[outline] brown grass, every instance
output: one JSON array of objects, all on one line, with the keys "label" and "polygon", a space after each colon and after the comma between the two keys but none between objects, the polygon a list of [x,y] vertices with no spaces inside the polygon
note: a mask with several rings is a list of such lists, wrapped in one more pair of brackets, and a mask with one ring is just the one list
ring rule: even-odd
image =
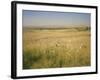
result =
[{"label": "brown grass", "polygon": [[49,68],[66,67],[77,67],[86,66],[90,66],[90,35],[90,31],[86,30],[81,30],[81,31],[74,29],[58,29],[53,30],[45,29],[41,30],[35,29],[28,30],[27,29],[23,30],[23,69],[27,69],[42,68]]}]

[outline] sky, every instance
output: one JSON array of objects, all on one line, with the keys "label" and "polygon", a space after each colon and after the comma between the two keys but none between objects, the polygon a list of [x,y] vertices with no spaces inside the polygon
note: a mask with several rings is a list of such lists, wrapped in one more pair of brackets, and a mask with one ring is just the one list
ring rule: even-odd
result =
[{"label": "sky", "polygon": [[90,26],[90,19],[91,21],[90,17],[91,17],[90,13],[81,13],[67,12],[61,12],[47,11],[41,11],[27,10],[23,10],[22,15],[22,21],[23,27],[44,27],[42,26],[47,27],[53,27],[51,26],[55,27],[59,26],[57,27],[64,27],[67,26],[65,27],[72,26]]}]

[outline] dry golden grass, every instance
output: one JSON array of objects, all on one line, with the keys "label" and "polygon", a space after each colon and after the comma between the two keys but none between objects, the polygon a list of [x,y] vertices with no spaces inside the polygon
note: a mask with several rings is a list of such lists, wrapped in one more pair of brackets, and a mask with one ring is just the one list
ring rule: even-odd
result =
[{"label": "dry golden grass", "polygon": [[45,68],[49,68],[66,67],[77,67],[86,66],[90,66],[90,35],[90,31],[86,30],[79,30],[81,31],[74,29],[57,29],[52,30],[46,29],[42,30],[34,29],[29,30],[25,29],[24,31],[23,29],[23,69],[28,69]]}]

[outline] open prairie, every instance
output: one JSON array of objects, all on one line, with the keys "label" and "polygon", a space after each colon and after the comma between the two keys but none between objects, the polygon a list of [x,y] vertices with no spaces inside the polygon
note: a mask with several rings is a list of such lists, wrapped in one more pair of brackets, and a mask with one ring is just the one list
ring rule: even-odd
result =
[{"label": "open prairie", "polygon": [[90,39],[91,37],[90,30],[89,30],[82,28],[78,27],[80,28],[76,28],[60,29],[41,29],[27,28],[23,28],[23,69],[32,69],[47,68],[51,68],[68,67],[75,67],[90,66],[91,60],[90,61],[91,56],[90,51]]}]

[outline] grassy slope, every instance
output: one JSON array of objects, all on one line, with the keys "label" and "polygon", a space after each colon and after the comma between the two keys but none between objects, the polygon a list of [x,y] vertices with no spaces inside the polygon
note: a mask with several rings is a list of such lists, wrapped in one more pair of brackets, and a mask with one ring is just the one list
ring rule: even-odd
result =
[{"label": "grassy slope", "polygon": [[42,68],[49,68],[64,67],[68,67],[85,66],[89,66],[90,64],[90,32],[86,30],[67,29],[62,29],[48,30],[50,29],[46,30],[30,29],[32,30],[23,30],[23,57],[23,69],[27,69]]}]

